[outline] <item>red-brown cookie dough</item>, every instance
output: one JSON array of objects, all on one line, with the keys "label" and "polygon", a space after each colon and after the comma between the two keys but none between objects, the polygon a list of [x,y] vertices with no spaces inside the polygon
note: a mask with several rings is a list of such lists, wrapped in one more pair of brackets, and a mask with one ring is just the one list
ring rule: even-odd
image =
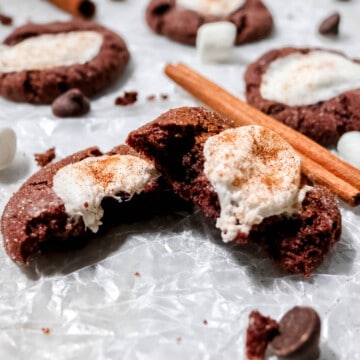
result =
[{"label": "red-brown cookie dough", "polygon": [[28,39],[47,34],[64,34],[85,31],[95,32],[101,35],[103,39],[99,50],[97,54],[84,63],[76,63],[66,66],[58,66],[41,69],[30,69],[5,72],[0,69],[0,95],[10,100],[18,102],[27,102],[35,104],[50,104],[56,97],[70,89],[77,88],[87,96],[94,96],[109,86],[122,75],[129,61],[130,55],[125,42],[118,34],[100,25],[90,21],[76,19],[68,22],[56,22],[44,24],[29,24],[19,27],[4,40],[4,44],[11,47]]},{"label": "red-brown cookie dough", "polygon": [[271,34],[273,27],[273,21],[272,16],[268,10],[260,0],[246,0],[242,6],[226,16],[217,16],[200,13],[183,7],[177,4],[176,0],[151,0],[146,11],[146,19],[149,26],[154,32],[165,36],[175,41],[190,45],[195,45],[197,33],[200,26],[206,23],[221,21],[228,21],[234,23],[237,28],[236,44],[239,45],[260,40]]},{"label": "red-brown cookie dough", "polygon": [[[221,210],[218,194],[204,172],[204,145],[209,138],[227,129],[232,128],[232,124],[210,111],[203,108],[193,108],[185,107],[170,110],[151,122],[130,133],[127,139],[127,143],[141,153],[153,160],[158,170],[162,173],[178,195],[186,200],[190,200],[206,214],[215,224],[220,216]],[[335,198],[328,189],[320,186],[314,186],[307,192],[301,204],[300,211],[291,216],[279,215],[266,218],[258,225],[253,225],[248,235],[238,233],[234,241],[238,243],[257,243],[282,268],[292,273],[299,273],[309,276],[321,263],[326,255],[340,237],[341,229],[341,215]]]},{"label": "red-brown cookie dough", "polygon": [[[262,95],[261,90],[263,79],[271,64],[280,59],[284,59],[289,56],[294,56],[297,54],[306,55],[314,51],[319,51],[340,56],[356,65],[360,66],[357,60],[348,59],[345,55],[328,50],[321,49],[299,48],[289,47],[269,51],[249,65],[245,73],[246,93],[246,97],[248,102],[265,113],[306,135],[315,141],[325,146],[335,145],[342,134],[349,131],[360,130],[360,85],[356,85],[352,88],[324,99],[313,103],[290,105],[282,101],[267,98]],[[300,83],[298,79],[293,78],[293,83],[289,80],[291,86]],[[335,84],[324,84],[331,92],[331,87]],[[273,95],[279,93],[274,90]],[[311,88],[308,93],[311,93]]]}]

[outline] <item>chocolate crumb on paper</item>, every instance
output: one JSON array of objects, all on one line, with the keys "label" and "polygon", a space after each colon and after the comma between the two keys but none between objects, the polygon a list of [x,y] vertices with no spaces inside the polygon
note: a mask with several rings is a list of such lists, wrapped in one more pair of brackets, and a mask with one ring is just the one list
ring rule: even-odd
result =
[{"label": "chocolate crumb on paper", "polygon": [[0,23],[3,25],[7,26],[11,26],[13,22],[13,18],[4,14],[0,13]]},{"label": "chocolate crumb on paper", "polygon": [[138,272],[136,272],[133,274],[137,277],[140,277],[142,275]]},{"label": "chocolate crumb on paper", "polygon": [[124,106],[130,105],[136,102],[137,100],[138,93],[135,91],[128,91],[130,92],[125,92],[123,96],[118,96],[115,100],[115,105]]},{"label": "chocolate crumb on paper", "polygon": [[34,156],[35,160],[40,167],[44,167],[54,159],[56,155],[55,152],[55,147],[53,147],[42,153],[35,153]]},{"label": "chocolate crumb on paper", "polygon": [[41,330],[44,334],[49,335],[51,333],[51,329],[49,328],[44,328],[46,327],[42,328],[41,329]]},{"label": "chocolate crumb on paper", "polygon": [[263,316],[260,312],[256,311],[252,311],[249,316],[249,323],[246,334],[246,356],[247,360],[260,360],[265,359],[265,355],[268,344],[279,332],[279,324],[274,320],[269,317]]}]

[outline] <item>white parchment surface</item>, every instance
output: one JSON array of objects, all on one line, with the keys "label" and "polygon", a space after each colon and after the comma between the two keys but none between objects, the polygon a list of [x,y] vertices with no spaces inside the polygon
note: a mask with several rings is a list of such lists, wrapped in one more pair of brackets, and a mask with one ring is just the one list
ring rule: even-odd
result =
[{"label": "white parchment surface", "polygon": [[[14,264],[0,246],[0,359],[158,359],[244,359],[245,334],[250,311],[256,309],[277,320],[294,305],[311,305],[318,311],[322,319],[321,360],[360,359],[360,210],[341,205],[343,219],[343,234],[341,240],[309,280],[280,272],[263,254],[254,249],[222,244],[218,234],[199,214],[177,213],[130,225],[121,225],[105,236],[90,242],[86,248],[70,253],[53,255],[41,258],[25,271]],[[91,113],[79,119],[61,119],[53,117],[50,107],[13,103],[0,98],[0,123],[13,127],[18,137],[18,151],[12,167],[0,172],[0,212],[13,192],[38,168],[33,155],[55,146],[58,159],[89,146],[97,145],[104,151],[123,142],[128,132],[153,119],[170,108],[198,103],[165,76],[163,70],[166,63],[184,62],[243,99],[243,74],[247,64],[269,49],[284,46],[320,46],[342,51],[352,57],[360,57],[360,2],[356,0],[345,2],[330,0],[264,0],[274,15],[275,32],[268,40],[235,48],[232,59],[226,64],[200,64],[194,48],[172,42],[151,32],[143,19],[147,0],[97,0],[97,21],[124,36],[132,55],[131,62],[124,77],[110,89],[93,100]],[[1,11],[14,17],[14,24],[10,27],[0,25],[1,39],[26,21],[41,22],[67,20],[69,16],[43,0],[0,0]],[[340,35],[333,39],[320,36],[317,31],[320,21],[335,10],[341,13]],[[138,91],[138,101],[133,105],[125,107],[114,106],[114,99],[125,91]],[[147,101],[148,95],[156,95],[155,101]],[[161,94],[169,95],[163,100]]]}]

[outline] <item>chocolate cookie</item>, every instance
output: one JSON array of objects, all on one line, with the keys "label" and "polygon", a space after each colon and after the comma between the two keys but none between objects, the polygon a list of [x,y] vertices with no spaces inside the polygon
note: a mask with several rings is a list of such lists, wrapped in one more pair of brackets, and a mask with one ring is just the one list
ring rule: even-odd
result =
[{"label": "chocolate cookie", "polygon": [[350,59],[341,53],[323,49],[295,48],[290,47],[270,51],[248,66],[245,74],[246,96],[248,102],[265,113],[306,135],[322,145],[327,146],[336,144],[339,138],[343,133],[354,130],[360,130],[360,61]]},{"label": "chocolate cookie", "polygon": [[175,41],[190,45],[195,45],[197,33],[200,26],[206,23],[221,21],[228,21],[234,23],[237,28],[236,45],[257,41],[266,37],[272,32],[273,26],[272,16],[268,10],[260,0],[247,0],[221,1],[217,3],[207,0],[151,0],[146,11],[146,19],[149,26],[154,32],[166,36]]},{"label": "chocolate cookie", "polygon": [[124,71],[129,60],[130,55],[124,40],[117,34],[93,22],[82,20],[74,20],[67,22],[56,22],[44,24],[35,24],[31,23],[18,28],[4,40],[4,44],[10,47],[2,51],[0,57],[0,95],[10,100],[18,102],[27,102],[37,104],[50,104],[56,97],[70,89],[77,88],[87,96],[93,96],[112,84]]},{"label": "chocolate cookie", "polygon": [[[232,123],[224,120],[214,113],[202,108],[185,108],[169,110],[153,121],[130,133],[126,142],[137,151],[155,162],[155,166],[165,177],[179,196],[194,203],[221,231],[221,236],[224,242],[233,241],[237,243],[255,243],[267,252],[271,258],[283,268],[292,273],[301,273],[307,276],[321,263],[325,255],[340,238],[341,228],[341,215],[335,198],[326,188],[319,186],[303,186],[304,179],[300,172],[300,161],[292,149],[276,134],[260,127],[243,127],[234,129]],[[279,198],[291,201],[280,204]],[[258,168],[252,165],[258,163]]]},{"label": "chocolate cookie", "polygon": [[[49,164],[30,177],[10,199],[5,208],[1,220],[1,230],[3,237],[3,244],[8,255],[17,263],[21,265],[28,264],[34,256],[45,251],[73,247],[77,244],[82,244],[84,239],[94,236],[102,222],[101,230],[115,224],[127,222],[146,217],[166,209],[167,211],[183,205],[169,190],[168,186],[158,174],[151,163],[142,159],[128,146],[123,145],[113,149],[105,155],[96,147],[89,148],[69,156],[58,162]],[[100,194],[102,199],[101,203],[97,199]],[[156,200],[156,210],[153,205]]]}]

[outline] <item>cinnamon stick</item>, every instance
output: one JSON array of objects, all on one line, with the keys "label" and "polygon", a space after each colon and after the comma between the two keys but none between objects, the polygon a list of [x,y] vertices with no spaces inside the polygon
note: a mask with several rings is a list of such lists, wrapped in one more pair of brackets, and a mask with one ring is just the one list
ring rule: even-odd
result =
[{"label": "cinnamon stick", "polygon": [[90,0],[47,0],[50,2],[61,9],[75,16],[78,16],[89,19],[93,17],[94,16],[96,11],[96,7],[94,3]]},{"label": "cinnamon stick", "polygon": [[196,98],[209,107],[232,121],[238,126],[255,124],[263,126],[275,131],[287,141],[298,152],[302,159],[302,167],[303,173],[315,182],[321,183],[327,186],[332,191],[350,205],[355,206],[360,205],[360,171],[333,154],[323,147],[302,134],[265,114],[249,105],[219,86],[183,64],[174,65],[168,64],[165,68],[166,75]]}]

